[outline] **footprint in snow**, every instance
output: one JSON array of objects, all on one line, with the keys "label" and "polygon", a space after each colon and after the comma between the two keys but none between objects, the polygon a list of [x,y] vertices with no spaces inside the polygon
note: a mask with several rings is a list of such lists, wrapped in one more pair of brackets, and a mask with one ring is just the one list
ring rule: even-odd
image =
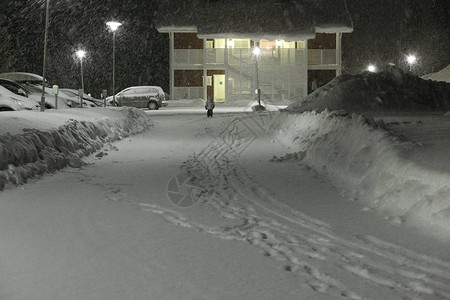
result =
[{"label": "footprint in snow", "polygon": [[95,157],[100,158],[104,157],[105,156],[109,154],[107,153],[102,151],[98,153],[95,155]]}]

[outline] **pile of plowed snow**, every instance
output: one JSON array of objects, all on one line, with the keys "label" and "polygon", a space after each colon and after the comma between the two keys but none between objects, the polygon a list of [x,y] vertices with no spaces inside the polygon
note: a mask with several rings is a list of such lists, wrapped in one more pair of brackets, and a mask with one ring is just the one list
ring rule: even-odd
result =
[{"label": "pile of plowed snow", "polygon": [[438,82],[429,80],[425,80],[413,75],[403,73],[399,68],[390,68],[378,73],[373,73],[367,72],[357,75],[342,75],[336,78],[326,85],[320,88],[303,99],[292,104],[285,109],[288,111],[295,112],[312,111],[310,110],[322,111],[326,109],[333,110],[344,110],[350,113],[390,112],[395,111],[409,112],[438,111],[444,112],[450,110],[450,84],[443,82]]},{"label": "pile of plowed snow", "polygon": [[425,162],[418,164],[409,158],[422,151],[421,145],[410,142],[386,130],[383,121],[376,122],[372,119],[357,114],[349,115],[339,112],[330,112],[326,110],[320,113],[314,112],[305,112],[301,114],[288,114],[278,133],[278,139],[295,151],[295,157],[318,172],[329,178],[338,186],[349,192],[355,200],[363,201],[367,209],[375,209],[388,215],[395,221],[401,222],[421,219],[444,228],[450,228],[450,173],[444,173],[427,167]]},{"label": "pile of plowed snow", "polygon": [[422,76],[423,79],[437,81],[441,81],[445,82],[450,83],[450,65],[447,66],[447,67],[442,70],[435,73],[429,74]]},{"label": "pile of plowed snow", "polygon": [[143,132],[151,127],[152,123],[147,114],[139,110],[130,108],[97,108],[95,109],[78,109],[54,110],[43,112],[25,111],[6,113],[2,113],[0,120],[0,191],[7,183],[20,184],[25,182],[30,178],[48,172],[52,172],[67,166],[78,167],[82,165],[81,158],[91,154],[98,150],[107,143],[135,134]]}]

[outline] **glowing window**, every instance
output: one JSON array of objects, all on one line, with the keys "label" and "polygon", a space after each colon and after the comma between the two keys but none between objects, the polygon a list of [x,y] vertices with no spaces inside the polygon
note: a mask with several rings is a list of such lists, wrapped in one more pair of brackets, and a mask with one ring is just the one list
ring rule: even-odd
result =
[{"label": "glowing window", "polygon": [[229,39],[228,42],[228,47],[235,48],[250,48],[250,40],[248,39]]}]

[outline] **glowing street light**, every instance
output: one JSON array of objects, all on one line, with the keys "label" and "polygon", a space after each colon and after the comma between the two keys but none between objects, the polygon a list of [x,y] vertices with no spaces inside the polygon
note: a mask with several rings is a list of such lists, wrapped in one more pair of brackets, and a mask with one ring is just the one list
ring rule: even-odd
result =
[{"label": "glowing street light", "polygon": [[106,24],[110,29],[113,33],[113,88],[112,86],[113,92],[113,104],[115,104],[115,81],[115,33],[116,31],[122,24],[118,22],[114,21],[109,21],[111,22],[107,22]]},{"label": "glowing street light", "polygon": [[109,27],[113,33],[114,32],[122,25],[120,22],[114,21],[110,21],[106,23]]},{"label": "glowing street light", "polygon": [[259,107],[261,107],[260,96],[259,80],[258,69],[258,56],[259,56],[261,51],[259,47],[254,47],[253,52],[253,53],[255,57],[256,78],[256,92],[258,96],[258,103]]},{"label": "glowing street light", "polygon": [[259,47],[254,47],[253,52],[254,55],[259,56],[261,51]]},{"label": "glowing street light", "polygon": [[375,65],[371,64],[367,67],[367,71],[368,71],[373,73],[377,71],[375,70],[377,70]]},{"label": "glowing street light", "polygon": [[418,58],[414,55],[411,54],[407,56],[406,59],[408,63],[410,68],[410,73],[412,70],[412,65],[416,63],[417,59]]},{"label": "glowing street light", "polygon": [[76,54],[79,59],[80,59],[81,69],[81,79],[82,89],[84,93],[84,88],[83,71],[83,58],[85,57],[86,53],[86,51],[82,50],[78,50],[77,52],[76,50]]}]

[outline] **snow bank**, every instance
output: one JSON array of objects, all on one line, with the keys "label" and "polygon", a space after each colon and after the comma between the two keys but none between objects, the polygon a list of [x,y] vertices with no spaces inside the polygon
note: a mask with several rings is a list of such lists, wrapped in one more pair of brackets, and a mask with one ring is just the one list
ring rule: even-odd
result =
[{"label": "snow bank", "polygon": [[425,75],[420,78],[427,80],[439,81],[443,81],[449,83],[450,83],[450,65],[447,66],[447,67],[435,73]]},{"label": "snow bank", "polygon": [[286,108],[287,111],[295,112],[312,111],[310,110],[322,111],[326,109],[333,110],[344,110],[351,113],[355,112],[360,113],[395,111],[411,111],[415,112],[432,111],[446,111],[450,110],[450,84],[443,82],[438,82],[427,80],[408,74],[397,68],[393,67],[379,73],[373,73],[367,72],[357,75],[341,75],[301,100],[297,101]]},{"label": "snow bank", "polygon": [[[14,131],[0,134],[0,191],[7,183],[20,184],[37,175],[58,170],[67,166],[78,167],[82,165],[81,157],[89,155],[101,148],[105,143],[114,141],[124,137],[142,132],[150,128],[153,124],[146,114],[139,110],[125,107],[112,109],[77,109],[43,112],[30,112],[19,114],[2,115],[1,128],[6,128],[5,124],[8,118],[15,120],[14,125],[22,124],[23,129],[16,127]],[[43,122],[44,118],[48,122]]]},{"label": "snow bank", "polygon": [[450,174],[444,174],[413,162],[407,158],[420,150],[421,146],[408,142],[384,129],[384,124],[357,114],[351,116],[338,112],[330,112],[326,110],[320,113],[308,112],[299,115],[289,114],[284,124],[278,132],[278,138],[297,152],[289,155],[284,158],[275,158],[279,160],[301,160],[318,172],[330,177],[337,186],[341,186],[353,196],[355,200],[360,200],[364,202],[368,209],[374,209],[386,213],[395,221],[402,222],[408,219],[413,220],[419,217],[428,222],[446,228],[450,228]]}]

